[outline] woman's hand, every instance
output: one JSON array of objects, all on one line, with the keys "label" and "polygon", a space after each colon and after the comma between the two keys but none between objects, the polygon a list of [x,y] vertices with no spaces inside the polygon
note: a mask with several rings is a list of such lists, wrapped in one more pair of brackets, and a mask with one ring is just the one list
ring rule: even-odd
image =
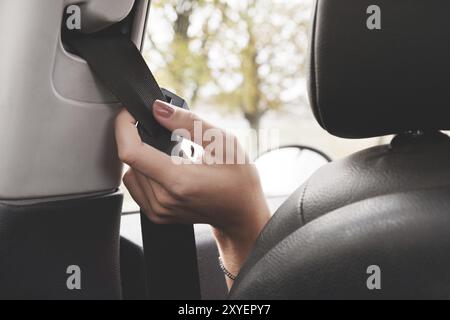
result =
[{"label": "woman's hand", "polygon": [[[228,133],[202,120],[193,113],[170,105],[158,100],[153,107],[155,119],[171,132],[182,129],[194,140],[206,149],[201,162],[195,163],[167,155],[142,142],[137,130],[135,119],[125,110],[121,111],[116,120],[116,137],[120,159],[131,167],[124,177],[124,182],[134,199],[153,222],[159,224],[195,224],[199,223],[212,225],[224,264],[230,272],[237,274],[262,229],[270,218],[270,213],[263,194],[257,170],[248,160],[236,138]],[[231,280],[227,279],[230,287]],[[209,141],[204,141],[204,136]]]}]

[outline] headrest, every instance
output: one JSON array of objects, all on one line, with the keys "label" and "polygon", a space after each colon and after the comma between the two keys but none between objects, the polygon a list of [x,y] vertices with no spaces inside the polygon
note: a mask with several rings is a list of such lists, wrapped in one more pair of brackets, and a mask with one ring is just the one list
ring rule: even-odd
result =
[{"label": "headrest", "polygon": [[363,138],[400,133],[412,130],[439,130],[450,129],[450,0],[317,0],[314,18],[310,56],[309,92],[311,105],[316,118],[324,129],[334,135],[346,138]]}]

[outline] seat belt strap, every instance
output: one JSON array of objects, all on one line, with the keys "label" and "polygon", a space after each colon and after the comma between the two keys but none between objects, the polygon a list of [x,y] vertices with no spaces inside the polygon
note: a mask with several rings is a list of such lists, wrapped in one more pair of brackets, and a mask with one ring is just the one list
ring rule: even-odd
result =
[{"label": "seat belt strap", "polygon": [[[153,104],[157,99],[175,103],[180,107],[186,107],[184,100],[160,88],[140,52],[131,40],[122,34],[112,34],[106,30],[92,34],[84,34],[74,33],[67,37],[65,42],[69,45],[74,52],[84,58],[96,75],[117,98],[138,122],[138,126],[141,137],[144,142],[169,155],[175,142],[171,141],[172,134],[155,120],[152,111]],[[192,225],[157,225],[153,223],[141,212],[141,222],[147,277],[147,287],[149,299],[162,299],[197,300],[201,298],[194,229]]]}]

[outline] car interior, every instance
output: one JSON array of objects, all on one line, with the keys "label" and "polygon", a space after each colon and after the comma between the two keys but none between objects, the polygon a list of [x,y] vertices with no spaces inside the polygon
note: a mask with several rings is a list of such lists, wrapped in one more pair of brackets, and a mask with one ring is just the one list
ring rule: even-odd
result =
[{"label": "car interior", "polygon": [[[153,118],[145,107],[155,94],[183,109],[190,103],[170,89],[160,89],[142,56],[152,5],[151,0],[0,0],[0,299],[113,300],[197,300],[450,299],[450,139],[445,130],[450,130],[449,92],[450,46],[444,39],[450,34],[449,3],[443,0],[315,0],[309,25],[310,35],[307,69],[307,90],[310,108],[315,120],[328,135],[355,140],[390,136],[387,142],[335,160],[315,148],[293,145],[265,152],[255,161],[273,216],[254,246],[230,291],[218,261],[219,252],[211,230],[207,225],[156,226],[137,211],[123,211],[124,190],[121,184],[123,165],[119,159],[114,136],[114,118],[123,105],[138,119]],[[142,139],[162,150],[170,143],[170,134],[159,131],[153,121],[138,126],[149,134]],[[67,32],[66,27],[72,4],[80,8],[82,32]],[[82,271],[81,288],[68,288],[68,280],[78,265]],[[382,271],[381,288],[370,288],[368,280],[374,267]],[[370,7],[380,20],[372,22]]]}]

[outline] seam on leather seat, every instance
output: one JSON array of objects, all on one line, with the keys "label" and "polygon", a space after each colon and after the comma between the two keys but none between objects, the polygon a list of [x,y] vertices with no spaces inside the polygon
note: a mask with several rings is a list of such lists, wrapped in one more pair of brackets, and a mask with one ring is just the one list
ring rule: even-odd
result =
[{"label": "seam on leather seat", "polygon": [[[406,188],[405,190],[388,192],[375,193],[367,197],[364,197],[351,202],[345,203],[339,206],[328,210],[324,213],[315,216],[314,218],[307,221],[303,210],[301,211],[302,217],[303,226],[299,228],[299,229],[312,222],[332,212],[360,202],[367,201],[375,198],[398,194],[404,194],[422,191],[429,191],[437,189],[437,190],[446,188],[450,188],[450,183],[446,184],[415,188]],[[304,206],[304,197],[302,197],[302,206]]]},{"label": "seam on leather seat", "polygon": [[308,180],[305,184],[303,192],[299,202],[298,201],[297,213],[299,213],[300,214],[303,226],[307,223],[306,222],[304,214],[304,202],[306,195],[306,193],[308,186],[309,181]]}]

